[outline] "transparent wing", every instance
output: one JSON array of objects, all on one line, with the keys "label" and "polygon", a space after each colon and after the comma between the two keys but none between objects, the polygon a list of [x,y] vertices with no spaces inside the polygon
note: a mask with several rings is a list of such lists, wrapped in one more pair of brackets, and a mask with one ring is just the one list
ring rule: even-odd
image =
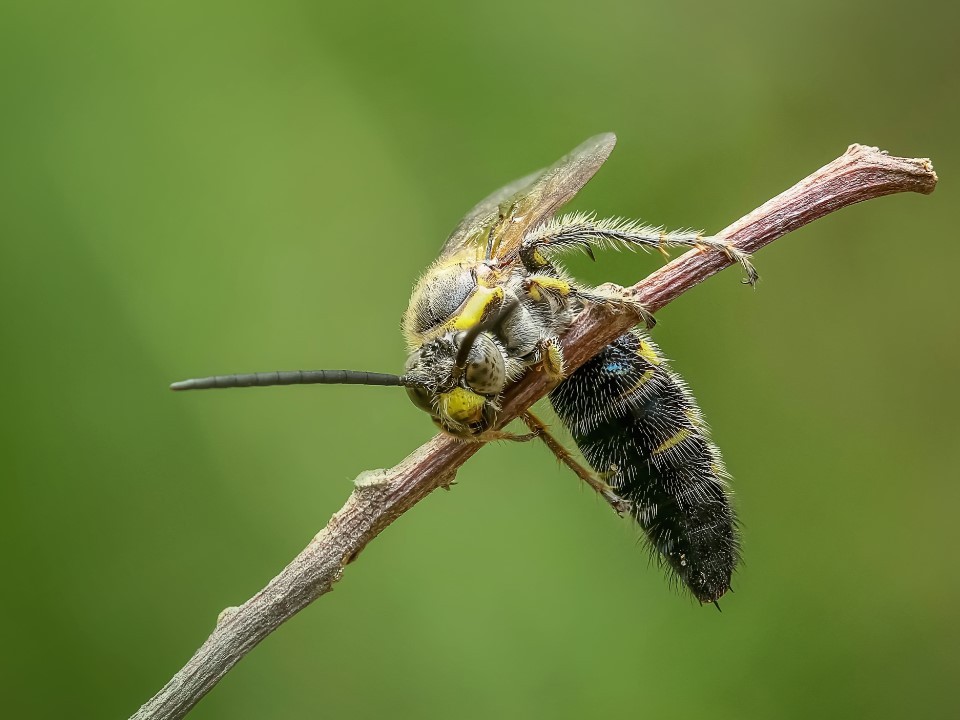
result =
[{"label": "transparent wing", "polygon": [[443,246],[440,257],[447,257],[467,246],[487,246],[488,240],[493,241],[488,253],[493,257],[505,257],[516,252],[526,232],[548,219],[574,196],[596,172],[610,154],[616,142],[615,134],[607,133],[590,138],[547,169],[539,171],[511,183],[485,198],[464,217]]},{"label": "transparent wing", "polygon": [[460,222],[445,242],[440,253],[441,258],[452,255],[467,246],[481,246],[486,244],[489,231],[500,219],[500,206],[534,183],[545,171],[539,170],[531,174],[516,180],[499,189],[478,203]]}]

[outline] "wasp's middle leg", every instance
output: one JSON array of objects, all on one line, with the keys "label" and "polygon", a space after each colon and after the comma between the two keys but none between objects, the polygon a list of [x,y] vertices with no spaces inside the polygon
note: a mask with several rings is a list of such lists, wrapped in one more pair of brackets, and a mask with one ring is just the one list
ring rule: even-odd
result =
[{"label": "wasp's middle leg", "polygon": [[614,286],[591,289],[581,287],[563,278],[548,262],[539,268],[539,272],[526,278],[525,287],[528,296],[535,301],[539,302],[549,295],[553,295],[561,301],[572,298],[595,305],[601,305],[615,312],[626,312],[634,314],[649,329],[655,325],[655,318],[642,304],[625,294],[623,288],[618,289]]}]

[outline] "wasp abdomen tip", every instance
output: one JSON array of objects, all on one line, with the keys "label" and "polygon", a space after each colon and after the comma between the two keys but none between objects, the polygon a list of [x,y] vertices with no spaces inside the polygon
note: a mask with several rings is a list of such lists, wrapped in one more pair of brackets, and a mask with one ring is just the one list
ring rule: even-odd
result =
[{"label": "wasp abdomen tip", "polygon": [[178,391],[190,389],[192,382],[191,380],[185,380],[183,381],[178,381],[170,384],[169,389],[173,391]]}]

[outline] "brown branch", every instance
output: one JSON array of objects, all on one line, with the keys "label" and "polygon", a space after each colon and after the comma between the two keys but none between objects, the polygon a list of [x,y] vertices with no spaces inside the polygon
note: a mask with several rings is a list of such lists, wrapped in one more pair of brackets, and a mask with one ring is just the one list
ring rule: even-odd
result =
[{"label": "brown branch", "polygon": [[[223,611],[214,630],[188,663],[132,717],[146,720],[182,718],[243,656],[294,614],[331,589],[347,565],[380,532],[435,489],[450,485],[459,467],[483,446],[479,444],[467,444],[438,435],[393,468],[361,474],[349,499],[300,554],[263,589],[241,606]],[[893,193],[910,191],[929,194],[938,181],[929,160],[890,157],[876,148],[852,145],[845,154],[717,234],[751,253],[791,231],[847,205]],[[688,290],[732,263],[722,253],[693,250],[683,255],[628,290],[653,312]],[[567,371],[576,369],[636,322],[626,314],[614,316],[595,308],[581,314],[562,340]],[[529,373],[505,395],[501,426],[512,420],[546,394],[549,388],[542,373]]]}]

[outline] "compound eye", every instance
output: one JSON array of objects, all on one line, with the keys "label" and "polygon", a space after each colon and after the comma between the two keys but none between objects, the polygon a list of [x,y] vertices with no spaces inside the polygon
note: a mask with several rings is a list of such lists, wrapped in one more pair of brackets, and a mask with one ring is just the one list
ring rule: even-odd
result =
[{"label": "compound eye", "polygon": [[405,363],[405,372],[409,373],[412,370],[418,367],[421,363],[421,348],[410,353]]},{"label": "compound eye", "polygon": [[432,415],[436,412],[432,403],[433,394],[424,388],[416,387],[406,387],[407,395],[416,406]]},{"label": "compound eye", "polygon": [[463,374],[468,385],[476,392],[485,395],[495,395],[501,392],[506,382],[506,374],[503,353],[493,340],[485,333],[481,333],[476,338],[467,359],[467,364]]},{"label": "compound eye", "polygon": [[[408,396],[417,407],[431,414],[435,413],[433,402],[434,397],[433,393],[422,387],[407,387],[406,389]],[[415,370],[423,370],[422,348],[412,352],[409,356],[405,364],[405,374]]]}]

